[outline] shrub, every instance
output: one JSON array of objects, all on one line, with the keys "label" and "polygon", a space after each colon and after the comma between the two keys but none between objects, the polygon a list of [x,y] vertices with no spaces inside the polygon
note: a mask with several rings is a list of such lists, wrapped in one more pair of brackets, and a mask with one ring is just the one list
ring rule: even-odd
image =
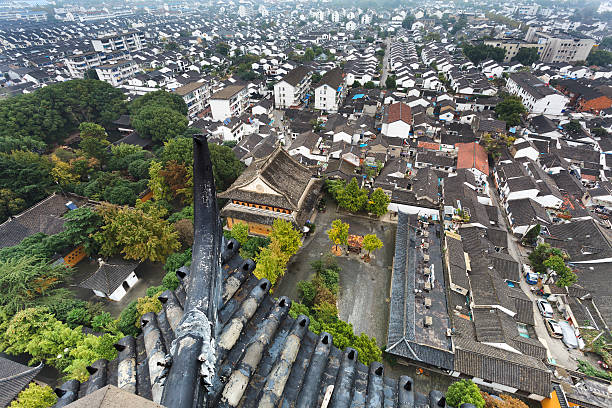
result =
[{"label": "shrub", "polygon": [[16,399],[10,404],[10,408],[46,408],[55,404],[57,400],[57,396],[51,387],[46,385],[42,386],[32,382],[28,387],[19,393]]},{"label": "shrub", "polygon": [[82,307],[72,309],[67,316],[67,322],[70,327],[73,328],[80,325],[90,326],[92,317],[90,313],[86,308]]},{"label": "shrub", "polygon": [[111,315],[107,312],[103,312],[92,319],[92,326],[93,330],[98,332],[109,331],[109,332],[116,331],[116,325],[114,320]]},{"label": "shrub", "polygon": [[299,295],[304,305],[309,306],[313,306],[315,297],[317,294],[317,290],[314,284],[310,281],[301,281],[297,284]]},{"label": "shrub", "polygon": [[446,395],[446,402],[453,407],[459,407],[465,403],[469,403],[473,404],[478,408],[484,408],[485,404],[484,398],[483,398],[477,385],[470,380],[464,379],[451,384],[448,388]]},{"label": "shrub", "polygon": [[169,273],[171,272],[167,273],[166,273],[162,280],[162,286],[166,289],[173,291],[177,289],[180,283],[180,282],[175,272]]},{"label": "shrub", "polygon": [[135,300],[130,303],[125,309],[123,309],[119,317],[117,325],[118,330],[122,332],[125,335],[137,336],[140,332],[140,328],[138,322],[139,316],[137,308],[137,301]]}]

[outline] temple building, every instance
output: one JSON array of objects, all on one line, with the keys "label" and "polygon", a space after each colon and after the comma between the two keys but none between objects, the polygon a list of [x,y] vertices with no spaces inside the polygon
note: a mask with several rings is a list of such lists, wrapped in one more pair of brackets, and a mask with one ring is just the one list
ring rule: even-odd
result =
[{"label": "temple building", "polygon": [[322,184],[322,180],[315,178],[312,171],[307,167],[299,163],[286,152],[282,147],[278,146],[270,156],[253,161],[250,165],[227,190],[217,196],[230,200],[222,210],[221,215],[227,219],[227,227],[231,228],[234,223],[243,222],[249,225],[249,233],[266,236],[270,233],[273,222],[277,219],[283,219],[291,222],[298,228],[304,225],[310,216],[317,201]]},{"label": "temple building", "polygon": [[[90,377],[82,383],[75,379],[69,380],[55,390],[59,398],[53,408],[76,407],[112,407],[227,408],[274,407],[313,408],[317,407],[346,408],[357,406],[372,408],[429,408],[447,406],[444,393],[423,388],[417,392],[415,380],[407,376],[397,378],[386,375],[384,365],[374,361],[367,367],[358,361],[358,351],[350,347],[341,350],[334,346],[332,334],[322,332],[318,335],[309,330],[309,317],[302,315],[292,318],[289,314],[291,300],[286,297],[274,298],[270,292],[272,284],[266,279],[257,279],[253,273],[256,262],[240,258],[238,241],[224,239],[218,212],[212,168],[206,137],[197,134],[194,143],[194,244],[191,265],[176,272],[181,284],[175,291],[166,290],[158,297],[163,307],[158,313],[150,312],[141,317],[142,333],[136,337],[124,336],[114,346],[118,352],[117,358],[111,361],[99,359],[86,368]],[[463,404],[463,408],[475,408],[470,404]],[[284,153],[276,151],[275,155],[282,157]]]}]

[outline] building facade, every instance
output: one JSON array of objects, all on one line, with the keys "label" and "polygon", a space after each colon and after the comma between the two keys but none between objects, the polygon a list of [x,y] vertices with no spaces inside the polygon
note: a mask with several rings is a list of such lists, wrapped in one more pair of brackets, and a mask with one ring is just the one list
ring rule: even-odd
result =
[{"label": "building facade", "polygon": [[247,85],[231,85],[212,95],[209,101],[213,118],[214,120],[223,121],[233,116],[241,116],[249,104],[249,95]]},{"label": "building facade", "polygon": [[530,73],[522,72],[521,73],[511,74],[507,81],[506,85],[509,93],[520,97],[525,106],[531,114],[557,115],[561,115],[565,109],[569,101],[567,97],[549,86]]},{"label": "building facade", "polygon": [[307,92],[310,87],[312,74],[306,67],[298,66],[291,71],[280,81],[274,85],[275,106],[280,109],[284,109],[299,105],[304,101]]}]

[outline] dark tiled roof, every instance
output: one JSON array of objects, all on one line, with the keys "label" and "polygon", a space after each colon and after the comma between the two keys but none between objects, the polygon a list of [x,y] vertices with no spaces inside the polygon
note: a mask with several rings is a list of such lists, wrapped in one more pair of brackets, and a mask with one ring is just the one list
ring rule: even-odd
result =
[{"label": "dark tiled roof", "polygon": [[[293,159],[280,145],[272,154],[267,157],[255,160],[237,179],[225,192],[221,193],[219,197],[283,208],[293,210],[298,210],[300,201],[312,177],[313,172]],[[243,188],[259,179],[262,180],[268,187],[274,190],[277,194],[250,191]]]},{"label": "dark tiled roof", "polygon": [[78,208],[89,201],[85,198],[69,194],[59,194],[55,193],[18,215],[0,225],[0,248],[16,245],[25,238],[36,233],[44,233],[48,235],[52,235],[63,231],[64,219],[61,217],[70,210],[65,205],[71,200]]},{"label": "dark tiled roof", "polygon": [[296,86],[305,76],[309,75],[310,71],[307,67],[303,66],[298,66],[288,73],[282,80],[290,84],[291,85]]},{"label": "dark tiled roof", "polygon": [[323,85],[327,85],[332,88],[336,89],[342,84],[343,80],[343,74],[341,68],[335,68],[326,72],[322,77],[318,84],[316,84],[315,89]]},{"label": "dark tiled roof", "polygon": [[0,407],[7,407],[17,396],[34,378],[42,368],[42,363],[35,367],[29,367],[0,356]]},{"label": "dark tiled roof", "polygon": [[96,271],[89,277],[77,285],[80,287],[98,291],[110,295],[117,289],[138,266],[141,263],[137,261],[130,261],[117,258],[102,263]]}]

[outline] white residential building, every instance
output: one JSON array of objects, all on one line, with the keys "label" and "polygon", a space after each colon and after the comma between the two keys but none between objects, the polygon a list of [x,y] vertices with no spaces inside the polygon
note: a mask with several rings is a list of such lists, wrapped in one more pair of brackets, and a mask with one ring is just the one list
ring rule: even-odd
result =
[{"label": "white residential building", "polygon": [[247,85],[230,85],[212,95],[209,101],[213,118],[214,120],[223,121],[233,116],[237,117],[241,115],[249,105],[249,95]]},{"label": "white residential building", "polygon": [[142,32],[133,31],[124,33],[101,37],[92,41],[92,44],[95,51],[108,53],[114,51],[128,51],[132,52],[142,50],[146,43],[145,34]]},{"label": "white residential building", "polygon": [[557,115],[561,115],[569,102],[568,98],[556,90],[550,87],[530,73],[521,72],[519,73],[511,74],[507,81],[506,85],[509,92],[520,97],[525,106],[531,114]]},{"label": "white residential building", "polygon": [[124,84],[130,78],[136,74],[139,70],[137,65],[132,61],[121,61],[116,63],[101,65],[95,68],[99,80],[104,81],[114,86],[118,86]]},{"label": "white residential building", "polygon": [[383,121],[381,133],[386,136],[407,139],[412,126],[412,115],[410,107],[402,102],[398,102],[384,107]]},{"label": "white residential building", "polygon": [[188,108],[188,114],[190,118],[194,118],[205,109],[206,104],[210,96],[210,88],[208,83],[202,82],[192,82],[176,89],[174,92],[182,97]]},{"label": "white residential building", "polygon": [[324,74],[319,83],[314,87],[315,101],[314,109],[319,109],[331,113],[337,112],[346,92],[346,86],[342,71],[340,68],[334,68]]},{"label": "white residential building", "polygon": [[301,104],[304,100],[306,93],[310,86],[312,73],[305,66],[298,66],[291,71],[280,81],[274,85],[275,107],[281,109],[287,108]]}]

